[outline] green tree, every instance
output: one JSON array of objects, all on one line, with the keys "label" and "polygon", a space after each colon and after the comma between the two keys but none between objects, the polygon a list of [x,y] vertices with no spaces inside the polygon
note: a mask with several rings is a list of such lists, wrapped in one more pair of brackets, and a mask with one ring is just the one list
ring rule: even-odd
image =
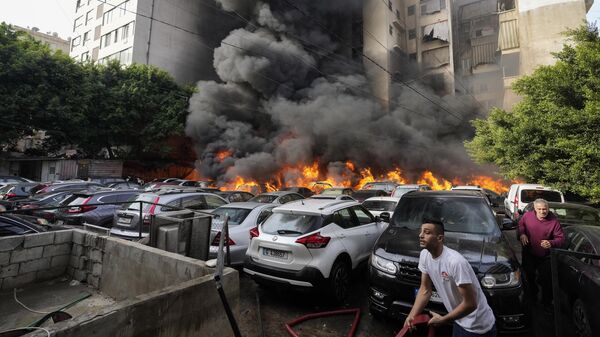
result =
[{"label": "green tree", "polygon": [[69,142],[68,136],[63,132],[79,124],[82,117],[76,108],[83,100],[78,85],[84,79],[84,72],[69,56],[59,52],[52,52],[46,45],[34,40],[26,33],[14,31],[10,26],[0,22],[0,144],[11,145],[24,136],[30,134],[35,130],[44,129],[57,140],[64,144]]},{"label": "green tree", "polygon": [[600,38],[596,25],[584,25],[580,27],[566,32],[572,43],[565,45],[561,51],[554,54],[557,60],[554,65],[538,67],[530,76],[524,76],[514,84],[513,89],[523,98],[510,113],[499,109],[493,109],[487,119],[472,121],[476,131],[474,138],[465,144],[471,156],[479,163],[495,163],[505,177],[513,179],[517,178],[549,185],[585,196],[595,201],[600,201]]}]

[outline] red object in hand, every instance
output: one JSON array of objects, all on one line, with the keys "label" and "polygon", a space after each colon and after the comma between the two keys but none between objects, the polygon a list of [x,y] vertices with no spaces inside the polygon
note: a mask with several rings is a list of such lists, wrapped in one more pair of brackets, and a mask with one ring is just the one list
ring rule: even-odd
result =
[{"label": "red object in hand", "polygon": [[[413,325],[427,324],[431,318],[432,317],[426,314],[422,314],[415,316],[415,317],[413,321]],[[404,326],[396,336],[397,337],[403,337],[407,336],[408,332],[410,331],[410,327],[406,326]],[[428,329],[428,337],[435,337],[435,328],[431,326]]]}]

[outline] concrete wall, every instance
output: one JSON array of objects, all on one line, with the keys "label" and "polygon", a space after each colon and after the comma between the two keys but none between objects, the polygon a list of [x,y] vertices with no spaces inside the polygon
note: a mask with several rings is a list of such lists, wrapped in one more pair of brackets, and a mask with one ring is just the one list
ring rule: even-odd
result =
[{"label": "concrete wall", "polygon": [[36,282],[52,279],[64,274],[69,263],[72,246],[72,232],[69,230],[34,234],[22,236],[13,236],[0,239],[0,289],[9,289]]}]

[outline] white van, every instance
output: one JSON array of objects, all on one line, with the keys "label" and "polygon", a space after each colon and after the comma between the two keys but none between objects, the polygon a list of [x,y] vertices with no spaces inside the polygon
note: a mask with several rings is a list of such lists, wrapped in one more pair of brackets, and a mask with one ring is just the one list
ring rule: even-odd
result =
[{"label": "white van", "polygon": [[539,198],[544,199],[549,202],[565,202],[563,193],[555,189],[541,185],[535,184],[513,184],[510,188],[507,197],[504,202],[506,210],[506,214],[510,216],[514,219],[517,219],[519,215],[517,210],[523,210],[527,204]]}]

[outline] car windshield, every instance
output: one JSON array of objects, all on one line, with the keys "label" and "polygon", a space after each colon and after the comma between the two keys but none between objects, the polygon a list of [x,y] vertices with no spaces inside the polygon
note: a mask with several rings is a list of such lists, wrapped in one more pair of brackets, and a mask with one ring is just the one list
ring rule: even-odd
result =
[{"label": "car windshield", "polygon": [[343,190],[341,189],[326,189],[322,191],[321,194],[326,195],[339,195],[343,194]]},{"label": "car windshield", "polygon": [[274,201],[279,196],[273,195],[266,195],[262,194],[264,195],[259,195],[254,197],[249,200],[249,202],[270,203]]},{"label": "car windshield", "polygon": [[413,191],[418,189],[414,187],[397,187],[394,191],[392,195],[394,197],[400,197],[406,193],[410,191]]},{"label": "car windshield", "polygon": [[262,226],[262,231],[268,234],[274,234],[288,236],[299,236],[311,232],[320,228],[323,222],[322,216],[316,215],[294,214],[285,213],[274,213],[266,219]]},{"label": "car windshield", "polygon": [[521,202],[526,203],[532,202],[540,198],[550,202],[562,202],[561,195],[558,191],[542,190],[537,190],[521,190]]},{"label": "car windshield", "polygon": [[[229,216],[229,225],[238,225],[244,221],[250,213],[252,209],[237,208],[225,207],[221,207],[216,209],[211,213],[217,216],[216,217],[220,218],[225,215]],[[221,220],[225,219],[223,217]]]},{"label": "car windshield", "polygon": [[148,212],[157,197],[159,196],[152,194],[142,194],[140,195],[134,195],[127,201],[132,201],[129,203],[123,204],[122,209],[129,210],[135,210],[140,211],[140,201],[143,202],[142,211],[144,212]]},{"label": "car windshield", "polygon": [[405,227],[411,229],[419,229],[424,218],[428,218],[441,219],[447,232],[457,232],[481,234],[489,234],[498,233],[499,229],[492,212],[484,198],[448,197],[423,197],[421,198],[402,198],[395,211],[391,224],[395,227]]},{"label": "car windshield", "polygon": [[363,206],[367,208],[368,210],[372,211],[393,212],[397,204],[397,203],[393,201],[371,200],[367,200],[363,202]]}]

